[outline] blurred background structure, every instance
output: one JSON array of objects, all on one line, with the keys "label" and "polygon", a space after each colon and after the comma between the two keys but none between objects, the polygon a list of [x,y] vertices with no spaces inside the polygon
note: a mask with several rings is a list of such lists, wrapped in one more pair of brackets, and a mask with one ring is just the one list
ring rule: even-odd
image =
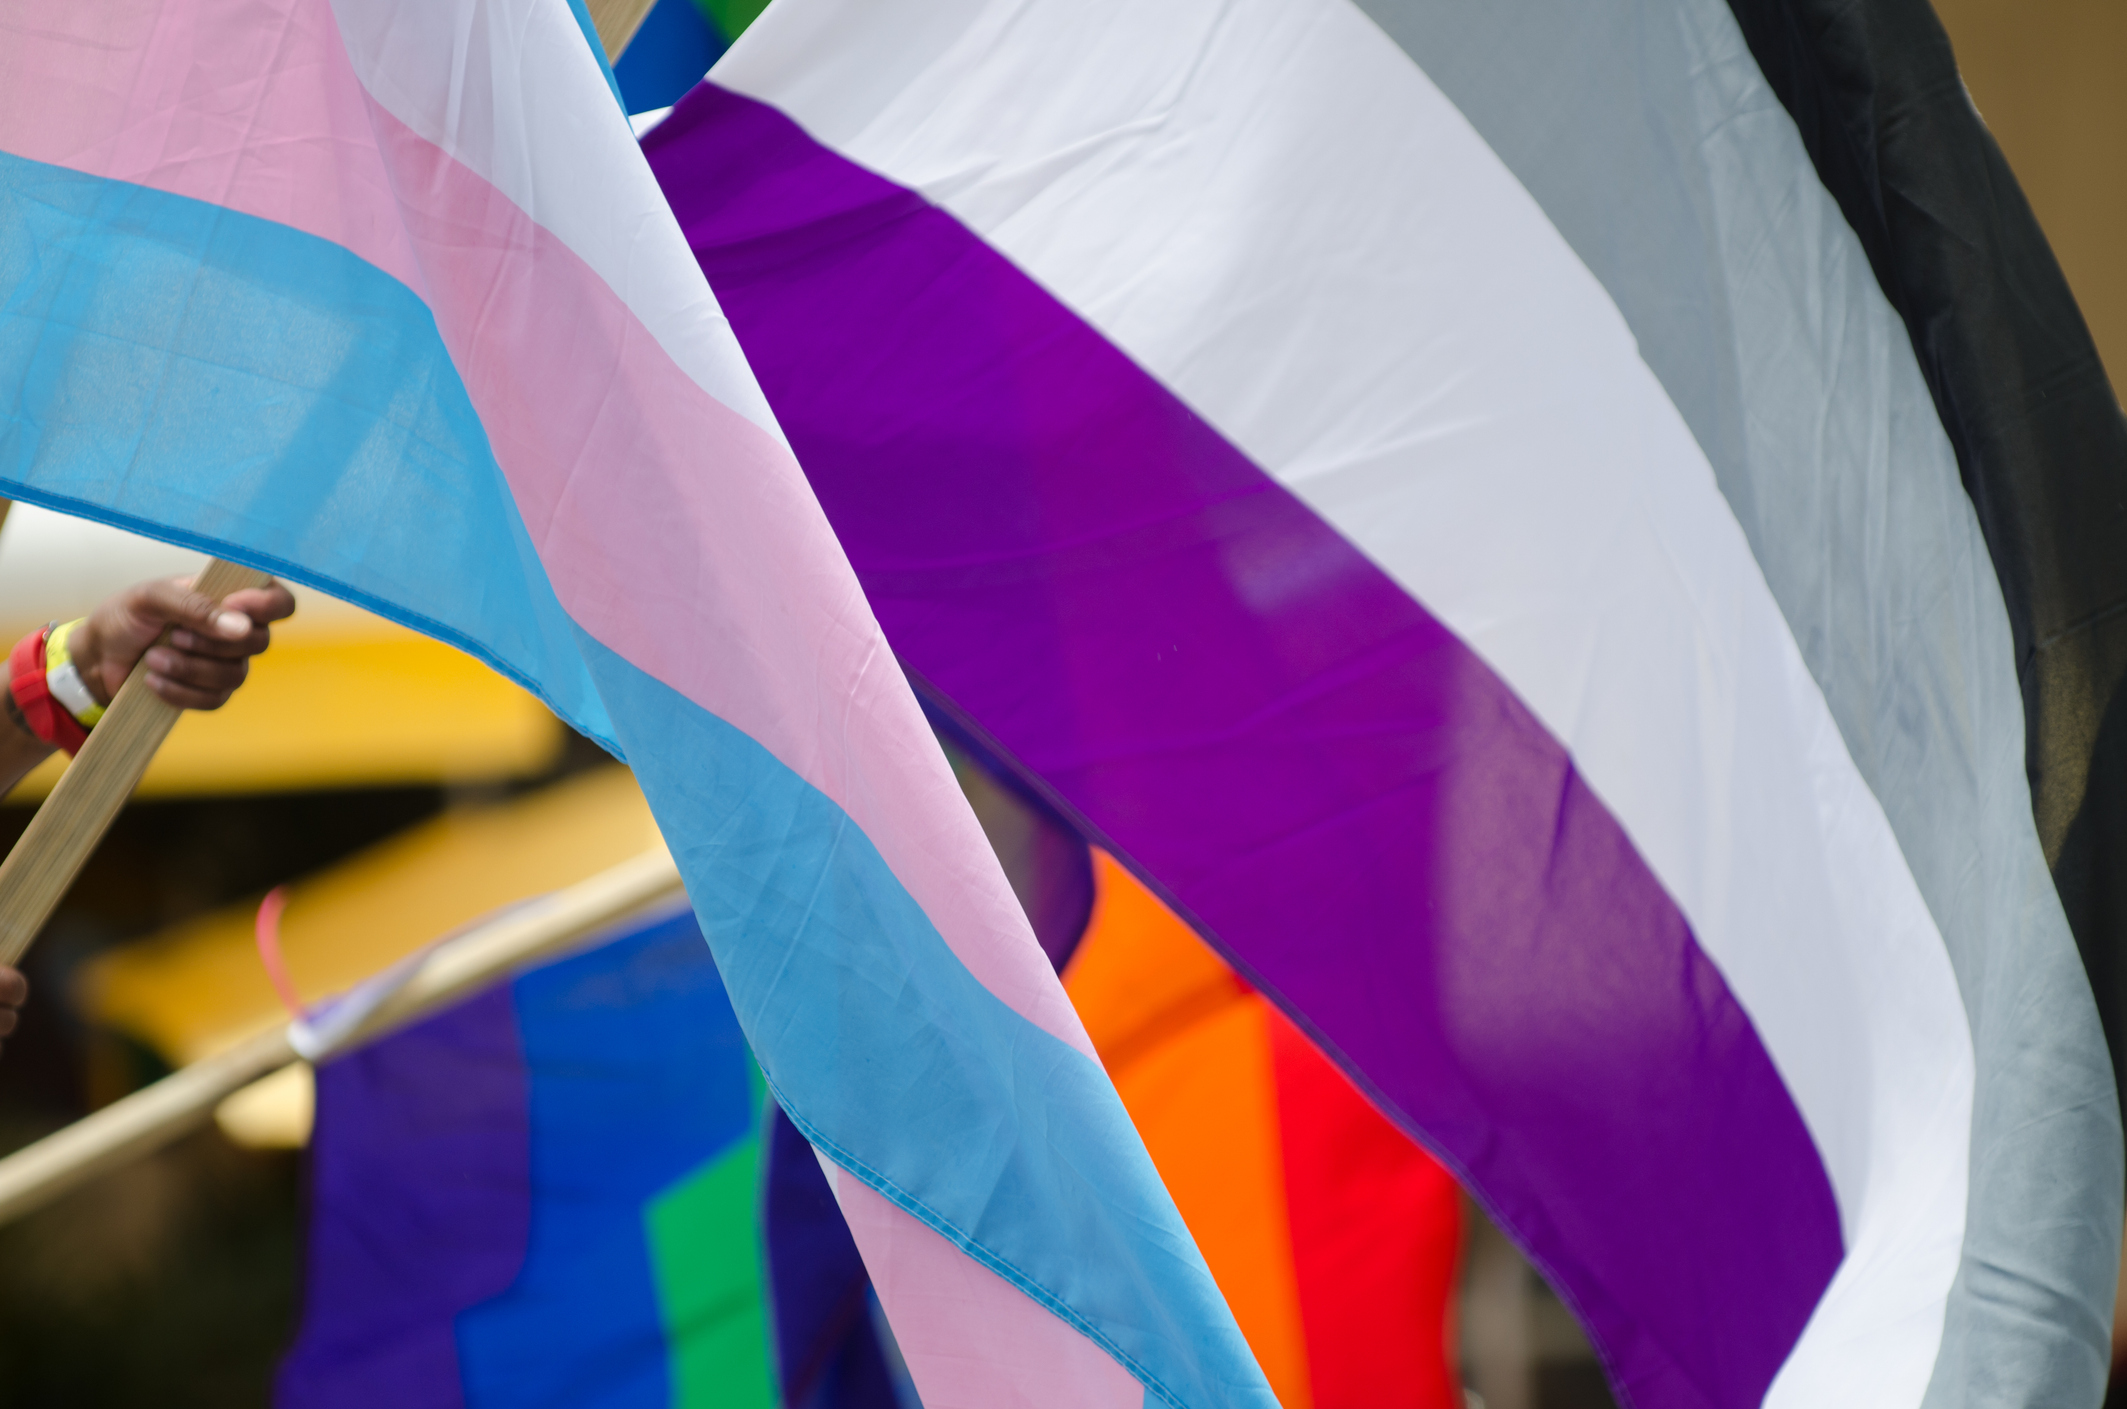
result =
[{"label": "blurred background structure", "polygon": [[2127,355],[2127,177],[2127,9],[2112,0],[1935,0],[1937,11],[1950,34],[1968,91],[2005,154],[2048,236],[2092,332],[2116,390]]},{"label": "blurred background structure", "polygon": [[[462,654],[349,606],[307,593],[245,690],[218,715],[187,716],[28,962],[34,1002],[0,1062],[0,1149],[11,1149],[281,1018],[281,1009],[251,949],[251,917],[266,888],[295,882],[283,932],[289,967],[305,994],[331,992],[495,906],[584,877],[650,843],[651,819],[626,772],[564,728],[528,694]],[[308,1072],[296,1068],[231,1100],[213,1126],[0,1232],[0,1406],[249,1406],[269,1403],[273,1368],[294,1327],[303,1221],[300,1151],[309,1129]],[[2127,366],[2127,5],[2110,0],[1937,0],[1971,92],[2045,227],[2109,367]],[[1597,1409],[1610,1403],[1600,1372],[1569,1312],[1497,1231],[1471,1211],[1456,1332],[1472,1404],[1489,1409]],[[200,556],[21,506],[0,531],[0,626],[8,642],[47,620],[72,618],[127,581],[197,567]],[[58,770],[50,764],[0,807],[0,844],[11,844]],[[684,36],[695,0],[663,0],[651,21]],[[642,82],[673,86],[648,43],[631,55]],[[735,33],[758,7],[735,3],[711,18]]]}]

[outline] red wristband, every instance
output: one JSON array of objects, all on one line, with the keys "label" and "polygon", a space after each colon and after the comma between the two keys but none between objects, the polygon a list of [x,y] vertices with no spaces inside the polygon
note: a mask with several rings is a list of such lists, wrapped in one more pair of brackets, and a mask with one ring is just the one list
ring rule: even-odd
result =
[{"label": "red wristband", "polygon": [[9,656],[10,691],[24,719],[37,738],[73,756],[86,741],[87,732],[68,710],[50,694],[46,673],[45,645],[48,628],[41,628],[28,635],[15,645]]}]

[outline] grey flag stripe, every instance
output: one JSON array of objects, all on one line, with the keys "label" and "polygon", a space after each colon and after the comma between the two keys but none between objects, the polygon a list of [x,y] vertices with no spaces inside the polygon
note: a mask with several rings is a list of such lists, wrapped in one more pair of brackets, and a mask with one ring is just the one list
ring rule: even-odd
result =
[{"label": "grey flag stripe", "polygon": [[1950,951],[1972,1030],[1978,1070],[1965,1247],[1925,1408],[2096,1405],[2103,1396],[2124,1174],[2110,1065],[2091,996],[2038,842],[2023,764],[2024,724],[2006,608],[1952,451],[1898,318],[1722,0],[1358,0],[1459,107],[1611,293],[1655,371],[1707,454],[1863,776],[1881,801]]}]

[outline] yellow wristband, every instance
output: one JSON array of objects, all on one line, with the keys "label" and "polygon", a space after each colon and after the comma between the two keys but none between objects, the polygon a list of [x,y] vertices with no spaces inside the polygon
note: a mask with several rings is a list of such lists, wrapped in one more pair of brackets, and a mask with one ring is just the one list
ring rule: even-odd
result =
[{"label": "yellow wristband", "polygon": [[45,650],[47,685],[53,697],[61,702],[85,729],[94,727],[104,713],[104,707],[96,701],[67,650],[67,640],[73,630],[82,623],[82,618],[53,627],[47,638]]}]

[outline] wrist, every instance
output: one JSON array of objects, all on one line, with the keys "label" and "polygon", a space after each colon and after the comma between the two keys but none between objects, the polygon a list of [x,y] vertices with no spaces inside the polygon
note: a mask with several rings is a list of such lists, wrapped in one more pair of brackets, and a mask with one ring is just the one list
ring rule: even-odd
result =
[{"label": "wrist", "polygon": [[4,703],[4,709],[10,723],[18,734],[44,751],[50,751],[54,746],[41,737],[26,717],[17,701],[10,681],[8,687],[0,690],[0,703]]},{"label": "wrist", "polygon": [[9,654],[10,699],[35,737],[70,754],[76,753],[88,737],[85,727],[51,694],[46,672],[46,630],[36,630],[21,640]]},{"label": "wrist", "polygon": [[93,615],[74,622],[65,642],[66,649],[81,680],[98,706],[109,706],[113,694],[105,687],[103,666],[104,662],[103,642]]}]

